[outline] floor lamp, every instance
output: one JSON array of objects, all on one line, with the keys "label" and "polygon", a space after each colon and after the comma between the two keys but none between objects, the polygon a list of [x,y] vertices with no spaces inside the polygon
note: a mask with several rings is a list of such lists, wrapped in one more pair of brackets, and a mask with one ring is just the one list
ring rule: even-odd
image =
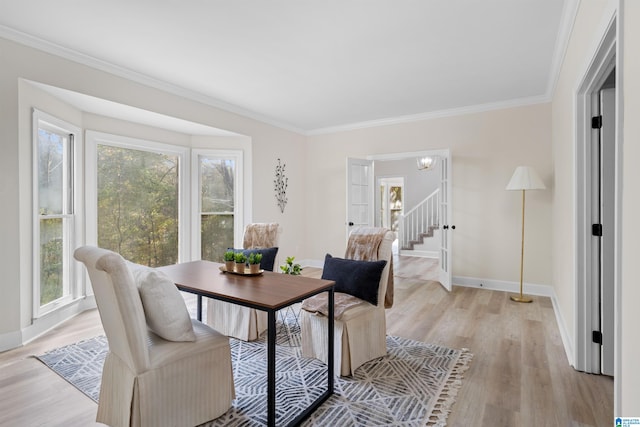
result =
[{"label": "floor lamp", "polygon": [[533,168],[526,166],[518,166],[515,171],[505,190],[521,190],[522,194],[522,226],[521,249],[520,276],[520,295],[511,295],[511,300],[518,302],[527,303],[533,302],[531,298],[523,295],[523,274],[524,252],[525,218],[525,194],[526,190],[546,189],[546,187],[538,175]]}]

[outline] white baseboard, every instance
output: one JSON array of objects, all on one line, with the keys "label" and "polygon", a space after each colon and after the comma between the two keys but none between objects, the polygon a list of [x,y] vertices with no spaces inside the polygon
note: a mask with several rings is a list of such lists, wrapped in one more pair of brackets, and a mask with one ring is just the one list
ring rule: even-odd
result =
[{"label": "white baseboard", "polygon": [[324,260],[305,259],[300,261],[301,266],[304,267],[323,268],[324,264]]},{"label": "white baseboard", "polygon": [[0,353],[11,349],[19,347],[23,344],[22,341],[22,335],[21,331],[13,331],[0,335]]},{"label": "white baseboard", "polygon": [[436,251],[411,250],[401,250],[400,253],[401,256],[419,257],[426,258],[438,259],[440,254]]},{"label": "white baseboard", "polygon": [[568,363],[575,368],[574,354],[574,347],[573,343],[570,339],[563,316],[559,308],[559,305],[554,291],[554,294],[551,298],[556,319],[561,337],[563,344]]},{"label": "white baseboard", "polygon": [[[553,286],[529,283],[523,283],[523,293],[530,295],[549,297],[551,300],[566,356],[570,365],[573,365],[574,349],[564,318],[560,310],[555,291]],[[454,286],[459,286],[515,293],[519,293],[520,289],[519,283],[506,281],[459,276],[453,276],[453,282]],[[305,259],[300,261],[302,268],[306,267],[323,268],[324,260]]]},{"label": "white baseboard", "polygon": [[91,295],[77,300],[76,300],[53,312],[45,315],[38,319],[34,319],[32,324],[20,330],[0,335],[0,352],[19,347],[28,343],[54,328],[63,322],[85,311],[96,307],[95,296]]},{"label": "white baseboard", "polygon": [[[453,276],[453,284],[459,286],[479,288],[508,292],[518,293],[520,292],[519,283],[513,282],[490,279],[484,279],[471,277],[457,276]],[[551,297],[554,293],[554,289],[548,285],[544,285],[527,283],[523,283],[523,293],[531,295]]]},{"label": "white baseboard", "polygon": [[[523,293],[529,295],[550,297],[566,355],[570,365],[573,365],[574,349],[564,318],[560,310],[555,290],[551,285],[546,285],[527,283],[523,283]],[[515,282],[504,281],[489,279],[484,279],[469,277],[455,276],[452,283],[456,286],[460,286],[516,293],[520,293],[520,284]]]}]

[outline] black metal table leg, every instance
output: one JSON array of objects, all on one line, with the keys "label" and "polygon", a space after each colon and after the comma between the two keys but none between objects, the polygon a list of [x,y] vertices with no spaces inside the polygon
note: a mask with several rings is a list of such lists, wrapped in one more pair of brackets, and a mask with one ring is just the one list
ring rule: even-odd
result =
[{"label": "black metal table leg", "polygon": [[198,321],[202,321],[202,295],[197,295],[197,319]]},{"label": "black metal table leg", "polygon": [[329,395],[333,393],[334,385],[334,368],[335,370],[334,361],[334,290],[332,287],[328,292],[328,348],[328,385],[327,383],[328,391],[327,389]]},{"label": "black metal table leg", "polygon": [[298,415],[293,421],[289,423],[289,426],[298,426],[328,399],[330,398],[334,390],[334,373],[335,371],[334,358],[334,290],[333,287],[328,290],[328,325],[327,337],[328,341],[328,353],[329,355],[327,365],[327,390]]},{"label": "black metal table leg", "polygon": [[276,312],[273,310],[268,310],[268,322],[267,353],[267,425],[271,427],[276,425]]}]

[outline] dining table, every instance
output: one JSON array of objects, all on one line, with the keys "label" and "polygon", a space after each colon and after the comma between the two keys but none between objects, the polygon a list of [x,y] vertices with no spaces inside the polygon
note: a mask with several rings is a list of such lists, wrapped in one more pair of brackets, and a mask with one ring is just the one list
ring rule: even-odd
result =
[{"label": "dining table", "polygon": [[[290,306],[314,295],[324,292],[328,292],[328,321],[327,336],[328,354],[334,354],[334,281],[303,276],[263,271],[257,274],[238,274],[224,270],[224,264],[203,260],[198,260],[161,267],[159,269],[169,276],[180,291],[191,293],[197,296],[197,318],[202,321],[202,297],[211,298],[267,312],[267,426],[276,426],[277,419],[276,402],[277,379],[276,374],[276,312]],[[334,384],[334,358],[329,356],[327,366],[327,389],[298,414],[288,425],[299,425],[333,394]]]}]

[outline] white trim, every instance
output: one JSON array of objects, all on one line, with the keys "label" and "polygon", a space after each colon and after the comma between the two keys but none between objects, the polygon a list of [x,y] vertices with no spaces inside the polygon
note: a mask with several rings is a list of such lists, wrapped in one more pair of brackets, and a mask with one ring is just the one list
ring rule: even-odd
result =
[{"label": "white trim", "polygon": [[55,328],[70,319],[70,318],[90,309],[96,308],[95,298],[91,296],[77,299],[62,307],[58,310],[47,313],[40,318],[34,320],[32,324],[20,330],[2,334],[0,334],[0,353],[9,350],[22,346],[30,342]]},{"label": "white trim", "polygon": [[[31,121],[32,173],[32,252],[33,256],[31,269],[32,273],[32,321],[57,310],[84,295],[84,288],[82,282],[75,281],[79,270],[73,259],[73,250],[77,245],[81,236],[83,188],[81,179],[83,168],[82,158],[83,144],[82,129],[70,123],[38,109],[33,108]],[[40,230],[41,216],[39,212],[39,142],[38,133],[41,126],[72,136],[69,141],[68,160],[72,194],[67,196],[72,205],[71,212],[62,213],[59,217],[65,217],[68,221],[63,221],[63,236],[68,238],[63,237],[63,259],[69,263],[62,266],[68,281],[68,294],[61,297],[44,305],[40,304],[41,297],[40,292]],[[71,228],[68,232],[64,231],[67,226]]]},{"label": "white trim", "polygon": [[237,114],[283,129],[305,135],[304,131],[288,124],[283,123],[258,113],[182,87],[159,80],[149,76],[96,58],[56,44],[46,40],[0,25],[0,37],[58,56],[62,58],[142,84],[178,96],[198,102],[229,112]]},{"label": "white trim", "polygon": [[505,101],[467,106],[463,107],[421,113],[410,115],[380,119],[311,130],[304,133],[307,136],[311,136],[350,131],[367,128],[407,123],[433,119],[473,114],[497,110],[514,108],[552,102],[549,94],[544,95],[521,98]]},{"label": "white trim", "polygon": [[570,38],[578,11],[581,0],[565,0],[564,2],[559,31],[557,35],[549,76],[546,95],[552,100],[557,84],[557,83],[568,48]]},{"label": "white trim", "polygon": [[[624,94],[624,44],[625,40],[624,33],[625,24],[624,1],[618,0],[617,4],[616,53],[617,62],[616,67],[616,112],[616,168],[618,172],[616,179],[616,231],[616,236],[623,236],[622,206],[623,168],[624,136],[624,102],[622,94]],[[614,358],[614,414],[621,414],[622,383],[622,305],[622,239],[616,239],[615,250],[615,269],[614,278],[615,294],[614,299],[615,312],[614,327],[615,331]]]},{"label": "white trim", "polygon": [[305,130],[231,103],[226,102],[180,86],[156,79],[147,75],[107,62],[3,25],[0,25],[0,36],[14,42],[58,56],[62,58],[178,96],[262,122],[266,124],[306,136],[312,136],[389,125],[478,113],[496,110],[520,107],[551,102],[572,29],[580,0],[571,0],[566,2],[561,20],[561,25],[556,41],[546,93],[542,95],[520,98],[509,100],[420,113],[309,130]]},{"label": "white trim", "polygon": [[40,318],[31,325],[22,329],[22,345],[26,344],[51,330],[62,323],[79,314],[87,310],[97,307],[94,295],[89,296],[77,299],[63,306],[58,310],[51,312]]},{"label": "white trim", "polygon": [[22,338],[22,331],[12,331],[4,334],[0,334],[0,353],[9,350],[19,347],[23,345]]},{"label": "white trim", "polygon": [[[477,288],[516,293],[520,293],[519,282],[515,282],[462,276],[454,276],[453,281],[454,285],[459,286]],[[555,294],[553,287],[549,285],[538,284],[523,282],[523,293],[529,295],[550,297]]]},{"label": "white trim", "polygon": [[193,211],[191,215],[191,256],[188,260],[197,260],[201,259],[201,196],[200,165],[199,160],[200,156],[209,157],[232,159],[236,162],[234,180],[234,247],[240,247],[242,243],[242,239],[244,228],[244,154],[242,150],[219,149],[192,149],[191,156],[191,204]]},{"label": "white trim", "polygon": [[410,250],[400,250],[399,253],[400,256],[418,257],[425,258],[439,259],[439,252],[437,251],[432,251]]},{"label": "white trim", "polygon": [[410,152],[397,152],[373,155],[369,155],[365,157],[367,160],[380,161],[403,160],[414,157],[437,156],[446,157],[450,155],[450,149],[441,149],[420,151]]},{"label": "white trim", "polygon": [[[597,31],[592,32],[600,36],[594,38],[594,44],[588,52],[592,52],[583,67],[584,72],[574,91],[574,123],[576,124],[573,144],[574,178],[573,184],[574,204],[573,211],[574,225],[574,317],[574,359],[572,365],[578,370],[593,373],[600,373],[599,358],[600,346],[591,342],[591,332],[595,324],[599,322],[598,302],[593,294],[591,263],[592,241],[584,234],[591,223],[591,194],[587,190],[591,187],[584,183],[591,182],[591,157],[589,149],[592,135],[588,121],[593,114],[593,93],[600,89],[612,68],[612,61],[620,60],[617,54],[617,14],[614,8],[610,14],[605,14]],[[619,194],[617,194],[615,219],[619,220],[620,205]],[[620,89],[616,87],[616,98],[622,98]],[[615,241],[619,242],[620,231],[616,230]],[[619,289],[619,280],[616,280],[615,289]],[[619,152],[618,142],[616,142],[616,152]],[[616,177],[616,184],[619,184],[619,177]],[[618,175],[621,169],[616,166]]]},{"label": "white trim", "polygon": [[558,300],[554,289],[551,298],[550,296],[552,304],[563,345],[567,359],[568,363],[573,366],[574,354],[573,342],[568,331],[567,325],[565,320],[560,309]]},{"label": "white trim", "polygon": [[324,265],[324,260],[308,259],[304,259],[299,261],[300,265],[304,268],[305,267],[319,268],[322,269]]}]

